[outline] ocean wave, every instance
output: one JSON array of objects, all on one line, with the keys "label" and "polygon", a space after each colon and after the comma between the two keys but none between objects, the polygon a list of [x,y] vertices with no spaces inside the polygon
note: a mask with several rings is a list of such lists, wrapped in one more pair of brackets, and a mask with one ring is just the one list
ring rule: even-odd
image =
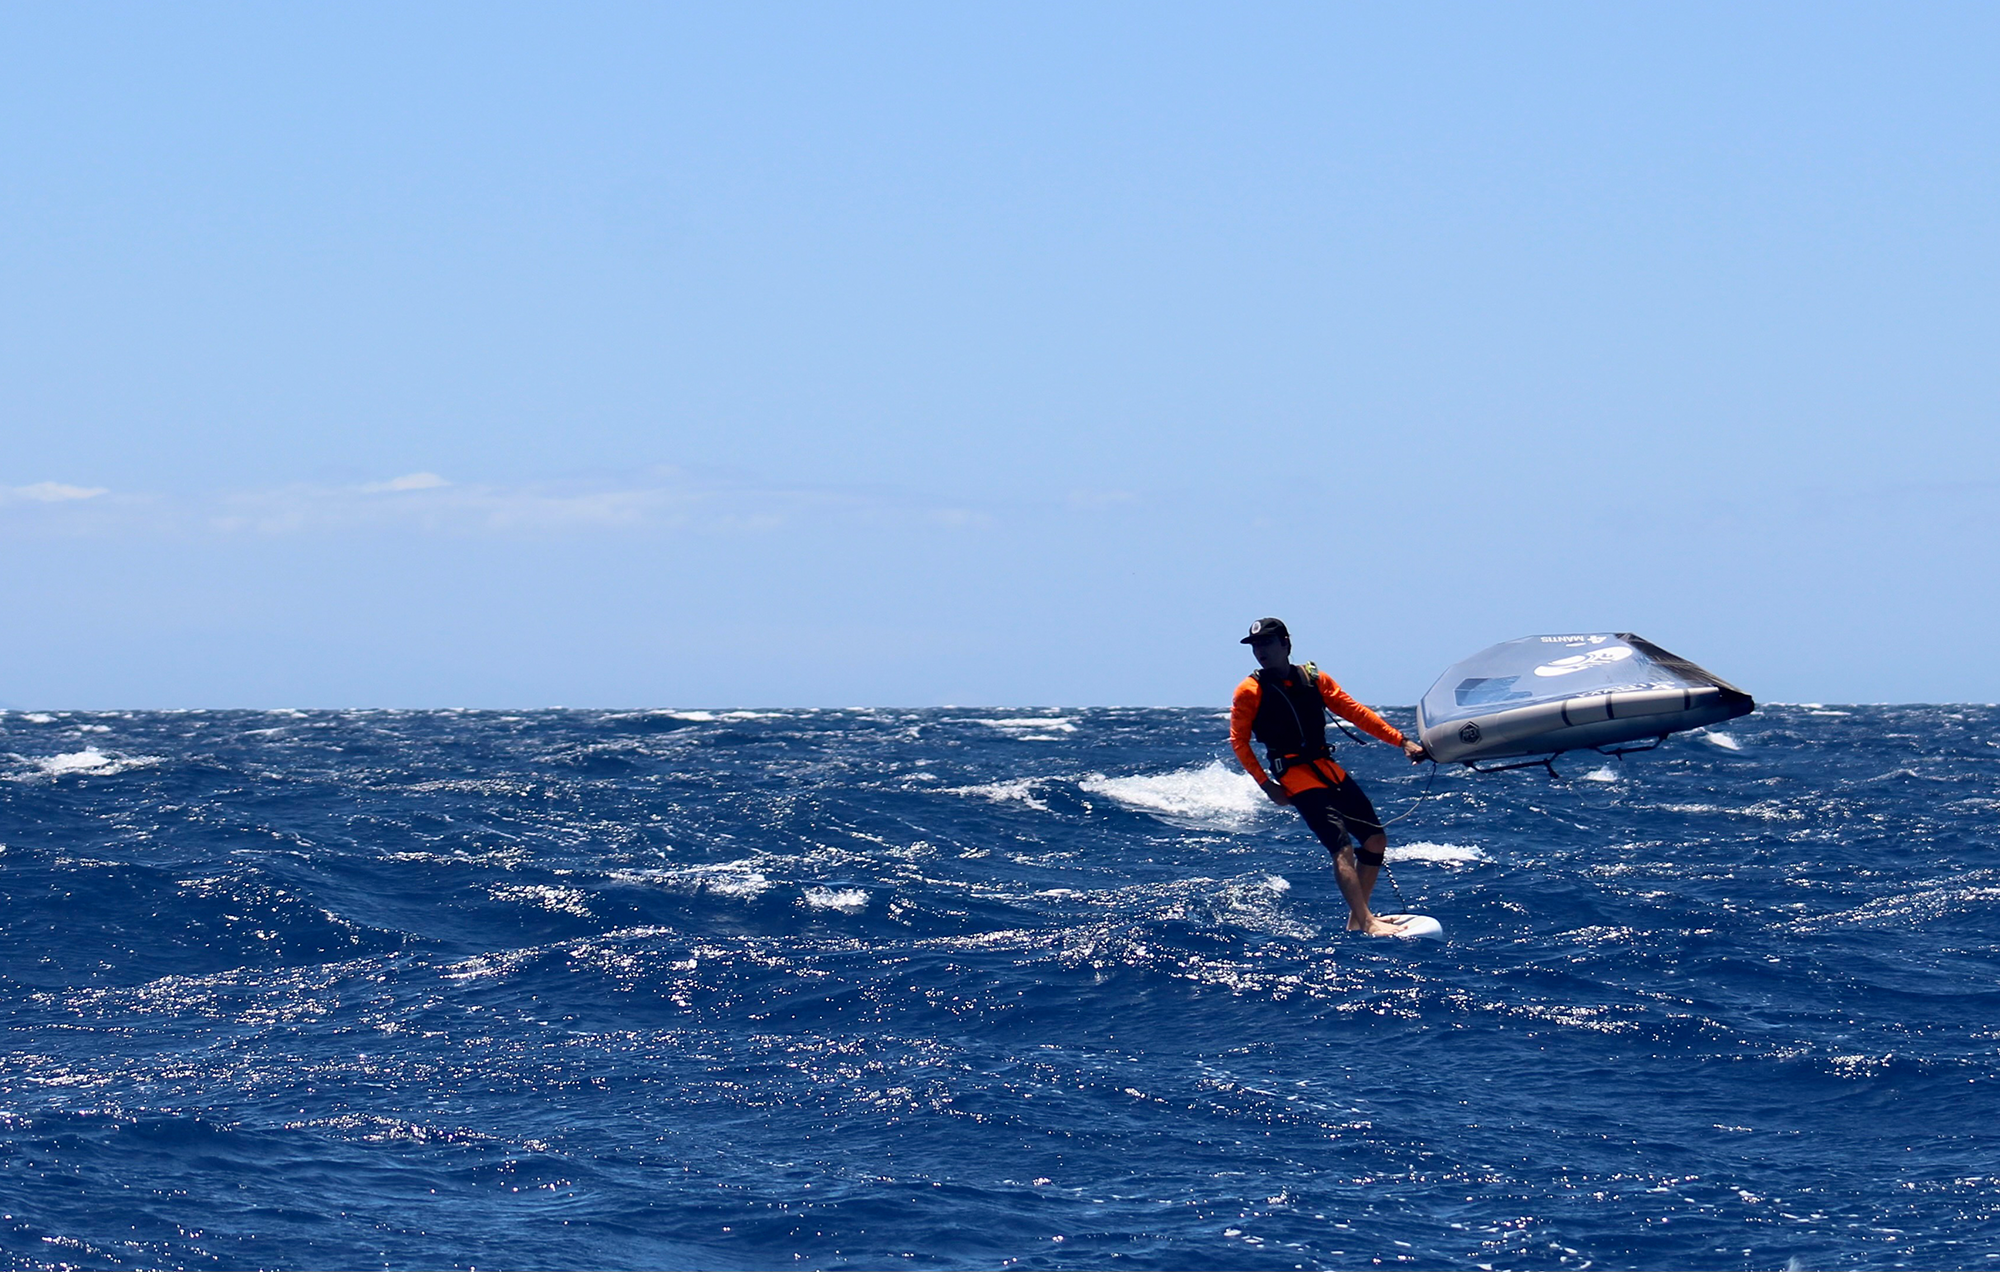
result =
[{"label": "ocean wave", "polygon": [[1029,740],[1054,740],[1054,736],[1060,734],[1073,734],[1077,727],[1076,719],[1068,717],[1005,717],[968,719],[962,722],[981,725]]},{"label": "ocean wave", "polygon": [[1131,810],[1142,812],[1176,827],[1229,831],[1241,830],[1257,822],[1272,805],[1245,772],[1225,767],[1219,760],[1205,765],[1161,774],[1118,777],[1093,774],[1078,781],[1077,786],[1085,792],[1106,797]]},{"label": "ocean wave", "polygon": [[[1995,711],[1855,708],[1851,722],[1780,711],[1731,724],[1754,765],[1712,741],[1626,759],[1615,787],[1443,770],[1429,789],[1392,753],[1358,752],[1359,778],[1397,823],[1376,905],[1436,915],[1448,941],[1384,941],[1348,933],[1336,874],[1306,828],[1229,766],[1214,709],[992,711],[999,728],[951,711],[791,712],[777,725],[641,712],[187,712],[0,717],[0,955],[13,1042],[0,1146],[35,1206],[15,1206],[17,1263],[163,1266],[880,1266],[920,1249],[949,1267],[1000,1266],[1684,1266],[1963,1266],[1990,1238],[1991,1148],[1978,1133],[2000,1074],[2000,1004],[1984,955],[2000,940],[2000,867],[1991,864]],[[1891,1105],[1942,1133],[1884,1136],[1878,1110]],[[1735,1214],[1751,1225],[1724,1251],[1715,1225]]]},{"label": "ocean wave", "polygon": [[1030,777],[956,787],[939,788],[941,793],[975,796],[997,803],[1019,803],[1035,811],[1048,812],[1051,806],[1036,793],[1048,779]]},{"label": "ocean wave", "polygon": [[104,752],[94,745],[79,751],[38,758],[21,757],[30,767],[25,776],[59,777],[69,775],[112,776],[136,769],[156,766],[164,762],[163,757]]},{"label": "ocean wave", "polygon": [[609,882],[744,899],[755,898],[775,886],[762,867],[764,862],[749,859],[719,863],[707,863],[676,867],[632,868],[613,869],[607,876]]},{"label": "ocean wave", "polygon": [[868,891],[858,888],[809,887],[801,893],[800,902],[805,908],[831,910],[845,914],[858,914],[867,908],[870,898]]},{"label": "ocean wave", "polygon": [[1488,863],[1492,859],[1479,847],[1468,845],[1419,841],[1409,844],[1388,846],[1384,854],[1389,862],[1416,862],[1453,867]]},{"label": "ocean wave", "polygon": [[497,901],[527,904],[551,911],[586,918],[592,917],[585,892],[575,888],[546,885],[497,885],[489,889],[489,896]]}]

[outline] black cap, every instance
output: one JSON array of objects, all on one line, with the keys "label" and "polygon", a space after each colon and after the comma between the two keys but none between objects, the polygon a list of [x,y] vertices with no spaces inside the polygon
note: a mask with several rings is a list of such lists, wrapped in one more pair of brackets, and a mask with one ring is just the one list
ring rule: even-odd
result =
[{"label": "black cap", "polygon": [[1250,626],[1248,635],[1238,643],[1253,644],[1275,641],[1282,639],[1289,640],[1289,633],[1284,621],[1274,617],[1266,617],[1258,620]]}]

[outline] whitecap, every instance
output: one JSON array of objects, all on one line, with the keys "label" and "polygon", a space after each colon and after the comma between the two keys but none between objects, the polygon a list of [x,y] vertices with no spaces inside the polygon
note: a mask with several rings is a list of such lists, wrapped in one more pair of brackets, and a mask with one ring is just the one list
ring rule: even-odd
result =
[{"label": "whitecap", "polygon": [[1392,846],[1386,849],[1386,859],[1393,862],[1419,862],[1450,866],[1457,866],[1484,863],[1491,860],[1485,852],[1476,846],[1428,842],[1418,842],[1406,845]]},{"label": "whitecap", "polygon": [[36,768],[53,775],[62,772],[95,772],[101,768],[110,768],[113,759],[94,746],[87,746],[82,750],[74,750],[65,756],[49,756],[44,760],[35,760]]},{"label": "whitecap", "polygon": [[769,879],[760,871],[723,867],[712,873],[701,875],[701,883],[704,891],[724,896],[750,898],[760,894],[771,886]]},{"label": "whitecap", "polygon": [[753,898],[773,886],[766,875],[747,860],[699,865],[668,869],[640,869],[612,871],[607,877],[614,883],[675,887],[691,887],[695,891],[735,898]]},{"label": "whitecap", "polygon": [[1247,774],[1226,767],[1218,760],[1201,767],[1154,775],[1120,777],[1092,774],[1077,783],[1084,792],[1103,796],[1177,826],[1232,831],[1250,826],[1270,804]]},{"label": "whitecap", "polygon": [[1038,737],[1023,737],[1023,740],[1057,740],[1046,735],[1074,733],[1077,725],[1072,717],[1018,717],[1013,718],[980,718],[963,721],[1006,731],[1035,730],[1045,730],[1045,734]]},{"label": "whitecap", "polygon": [[1577,780],[1605,783],[1615,783],[1621,780],[1620,774],[1611,766],[1607,765],[1581,775]]},{"label": "whitecap", "polygon": [[867,891],[859,888],[837,889],[822,887],[813,887],[805,890],[801,898],[801,903],[811,909],[830,909],[846,914],[857,914],[867,907],[869,896]]},{"label": "whitecap", "polygon": [[133,768],[150,766],[161,762],[159,757],[107,754],[92,745],[80,751],[62,754],[33,761],[39,771],[50,776],[58,776],[66,774],[115,775]]},{"label": "whitecap", "polygon": [[943,793],[976,796],[998,803],[1019,802],[1036,811],[1048,812],[1049,805],[1034,792],[1046,778],[1023,778],[961,787],[943,788]]},{"label": "whitecap", "polygon": [[1734,737],[1725,733],[1707,732],[1702,735],[1703,740],[1722,749],[1735,752],[1742,749],[1741,743]]}]

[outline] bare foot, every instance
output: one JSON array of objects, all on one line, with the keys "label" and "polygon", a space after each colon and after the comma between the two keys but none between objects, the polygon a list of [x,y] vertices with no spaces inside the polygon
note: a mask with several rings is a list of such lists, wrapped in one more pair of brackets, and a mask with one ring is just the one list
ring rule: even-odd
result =
[{"label": "bare foot", "polygon": [[1395,936],[1400,934],[1407,919],[1400,916],[1393,920],[1371,914],[1364,925],[1351,917],[1348,924],[1348,931],[1360,931],[1372,936]]}]

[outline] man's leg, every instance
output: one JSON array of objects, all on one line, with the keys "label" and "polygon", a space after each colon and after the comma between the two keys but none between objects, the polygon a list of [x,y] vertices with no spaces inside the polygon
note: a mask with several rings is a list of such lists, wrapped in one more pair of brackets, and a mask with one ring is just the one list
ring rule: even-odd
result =
[{"label": "man's leg", "polygon": [[1400,929],[1401,924],[1388,922],[1372,912],[1368,904],[1386,853],[1386,835],[1379,817],[1366,794],[1350,775],[1329,791],[1329,807],[1360,846],[1337,854],[1336,875],[1350,908],[1349,930],[1366,932],[1373,935],[1395,935]]},{"label": "man's leg", "polygon": [[[1334,859],[1336,880],[1350,911],[1346,929],[1377,935],[1394,935],[1400,928],[1372,914],[1368,900],[1381,866],[1386,839],[1365,795],[1349,781],[1335,789],[1311,788],[1293,794],[1292,803]],[[1375,830],[1362,844],[1359,862],[1349,842],[1348,827]]]},{"label": "man's leg", "polygon": [[1350,909],[1347,929],[1376,935],[1394,935],[1401,926],[1373,914],[1368,903],[1381,867],[1386,847],[1386,835],[1378,832],[1364,841],[1358,854],[1352,847],[1343,847],[1335,856],[1336,878]]}]

